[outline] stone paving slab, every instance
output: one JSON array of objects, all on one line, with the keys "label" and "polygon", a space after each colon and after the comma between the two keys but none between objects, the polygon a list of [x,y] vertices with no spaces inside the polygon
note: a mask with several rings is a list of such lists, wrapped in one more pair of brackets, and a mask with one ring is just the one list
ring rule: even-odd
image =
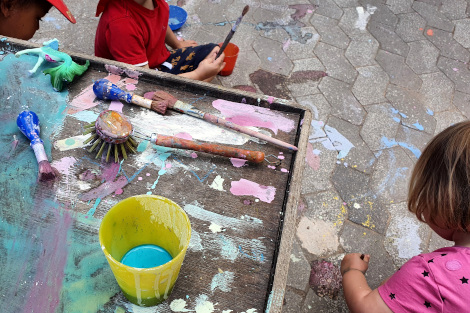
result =
[{"label": "stone paving slab", "polygon": [[[168,3],[181,6],[188,11],[188,20],[176,35],[202,43],[222,41],[245,5],[251,8],[231,41],[240,47],[239,58],[232,76],[216,78],[212,83],[292,100],[311,111],[313,115],[298,209],[297,224],[284,300],[284,312],[306,312],[325,313],[348,312],[341,289],[334,299],[317,292],[308,283],[311,264],[323,260],[337,267],[346,252],[364,252],[372,255],[367,277],[372,287],[376,287],[411,256],[453,244],[440,238],[406,210],[407,186],[413,165],[432,136],[450,125],[470,118],[470,2],[465,0],[280,0],[238,2],[231,0],[172,0]],[[93,16],[96,3],[91,0],[76,2],[65,0],[77,18],[77,25],[71,25],[55,10],[51,10],[32,41],[39,43],[55,37],[60,40],[62,48],[93,55],[94,31],[99,19]]]}]

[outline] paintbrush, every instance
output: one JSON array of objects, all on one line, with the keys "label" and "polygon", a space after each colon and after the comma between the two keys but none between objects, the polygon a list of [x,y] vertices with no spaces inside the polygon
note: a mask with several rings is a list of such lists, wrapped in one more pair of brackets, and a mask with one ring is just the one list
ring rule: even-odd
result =
[{"label": "paintbrush", "polygon": [[[297,151],[299,149],[295,146],[287,143],[280,140],[255,131],[243,126],[234,123],[218,117],[214,115],[204,112],[187,103],[185,103],[179,100],[172,95],[164,91],[158,90],[153,95],[152,99],[157,102],[168,103],[170,109],[196,117],[207,121],[211,123],[226,127],[233,130],[255,137],[274,144],[281,147],[286,148],[293,151]],[[162,114],[164,114],[159,111],[155,111]]]},{"label": "paintbrush", "polygon": [[244,15],[248,12],[249,8],[249,5],[246,5],[243,10],[242,13],[242,14],[237,20],[231,29],[228,35],[227,36],[215,58],[216,59],[221,55],[230,41],[242,19]]},{"label": "paintbrush", "polygon": [[127,158],[126,149],[128,149],[132,152],[136,152],[137,144],[133,136],[145,140],[147,140],[157,145],[173,148],[194,150],[227,157],[244,159],[254,163],[261,163],[264,159],[264,153],[259,151],[254,151],[241,149],[215,144],[201,143],[176,137],[157,134],[145,135],[134,130],[132,125],[128,119],[121,113],[111,110],[106,110],[101,113],[95,122],[86,126],[87,130],[85,134],[91,133],[91,135],[84,143],[92,142],[93,144],[89,151],[90,152],[98,148],[97,159],[101,156],[105,150],[105,146],[108,145],[106,159],[108,161],[111,151],[114,151],[115,162],[118,163],[119,158],[118,154],[121,153],[125,159]]},{"label": "paintbrush", "polygon": [[98,98],[104,100],[122,100],[128,103],[133,103],[152,110],[163,115],[166,113],[167,108],[199,118],[215,124],[220,125],[251,136],[259,138],[277,145],[294,151],[299,150],[294,146],[277,139],[252,130],[246,127],[241,126],[200,110],[189,104],[180,101],[169,93],[162,91],[156,91],[151,100],[137,95],[133,95],[124,91],[114,84],[105,79],[96,80],[93,86],[93,91]]},{"label": "paintbrush", "polygon": [[99,99],[104,100],[122,100],[130,104],[135,104],[142,107],[150,109],[164,115],[169,104],[164,101],[157,102],[137,95],[126,92],[113,83],[106,79],[100,79],[95,81],[93,85],[93,90],[95,94]]},{"label": "paintbrush", "polygon": [[40,138],[40,131],[39,118],[34,112],[30,111],[23,111],[18,115],[17,120],[17,125],[21,132],[30,140],[30,144],[35,154],[38,164],[38,177],[39,181],[43,182],[50,181],[54,180],[59,174],[57,170],[51,166],[48,160],[44,147],[43,142]]}]

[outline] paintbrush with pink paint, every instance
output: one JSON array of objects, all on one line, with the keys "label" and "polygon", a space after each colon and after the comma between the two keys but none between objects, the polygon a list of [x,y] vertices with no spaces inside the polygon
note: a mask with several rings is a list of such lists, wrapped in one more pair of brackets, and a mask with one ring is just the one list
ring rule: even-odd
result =
[{"label": "paintbrush with pink paint", "polygon": [[124,91],[116,85],[105,79],[96,80],[93,86],[93,91],[98,98],[104,100],[122,100],[128,103],[132,103],[152,110],[163,115],[166,113],[167,108],[196,117],[221,126],[261,139],[292,151],[298,151],[297,147],[277,139],[255,131],[243,126],[239,125],[216,116],[202,111],[189,104],[182,102],[167,92],[161,91],[156,91],[151,99],[147,99]]},{"label": "paintbrush with pink paint", "polygon": [[51,166],[48,160],[44,147],[43,142],[40,137],[40,128],[39,119],[37,115],[32,111],[22,111],[18,116],[17,121],[17,125],[21,132],[30,140],[30,144],[35,154],[38,164],[38,180],[43,182],[50,181],[54,180],[59,174],[57,170]]},{"label": "paintbrush with pink paint", "polygon": [[[297,147],[288,143],[245,127],[234,123],[223,118],[207,113],[196,108],[192,105],[179,100],[169,93],[164,91],[159,90],[154,93],[152,99],[156,102],[161,102],[162,106],[165,102],[169,104],[168,108],[172,109],[179,112],[184,113],[227,128],[252,136],[263,140],[284,148],[286,148],[292,151],[298,151]],[[155,111],[161,114],[165,114],[161,112]]]}]

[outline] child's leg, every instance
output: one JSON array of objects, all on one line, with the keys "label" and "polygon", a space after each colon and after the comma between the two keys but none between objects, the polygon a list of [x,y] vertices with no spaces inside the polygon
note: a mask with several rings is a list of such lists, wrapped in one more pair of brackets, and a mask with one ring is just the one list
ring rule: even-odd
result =
[{"label": "child's leg", "polygon": [[[180,49],[172,50],[170,57],[165,61],[171,65],[171,69],[163,65],[158,68],[161,71],[177,75],[179,74],[191,72],[197,69],[200,63],[210,57],[214,51],[218,49],[218,45],[214,44],[207,44],[194,47],[188,47]],[[212,80],[215,75],[213,77],[204,79],[205,82],[208,79]]]}]

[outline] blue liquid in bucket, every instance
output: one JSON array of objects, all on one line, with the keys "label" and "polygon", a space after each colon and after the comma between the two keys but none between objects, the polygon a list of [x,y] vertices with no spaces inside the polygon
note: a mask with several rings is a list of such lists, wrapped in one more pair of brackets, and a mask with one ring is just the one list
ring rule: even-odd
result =
[{"label": "blue liquid in bucket", "polygon": [[133,248],[126,253],[121,260],[121,263],[128,266],[136,268],[150,268],[159,266],[164,264],[172,260],[172,257],[166,250],[159,246],[151,244],[147,244],[139,246]]}]

